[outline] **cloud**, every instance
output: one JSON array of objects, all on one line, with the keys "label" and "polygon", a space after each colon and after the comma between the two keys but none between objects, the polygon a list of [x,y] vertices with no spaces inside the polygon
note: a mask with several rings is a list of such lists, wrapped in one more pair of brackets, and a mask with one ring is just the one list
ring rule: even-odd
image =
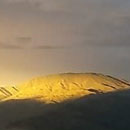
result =
[{"label": "cloud", "polygon": [[106,19],[106,16],[102,17],[102,19],[98,20],[99,19],[95,19],[96,21],[97,22],[93,24],[89,27],[85,29],[84,30],[82,34],[84,39],[83,44],[96,47],[94,46],[105,47],[103,46],[110,47],[129,47],[130,45],[129,40],[130,42],[130,15],[120,14],[119,16],[118,12],[116,15],[112,16],[111,15],[104,21],[104,17]]},{"label": "cloud", "polygon": [[[0,42],[0,49],[8,49],[13,50],[22,49],[26,49],[28,44],[32,41],[32,38],[30,37],[17,37],[14,42],[14,43],[13,45],[11,41],[10,43],[4,42]],[[31,47],[30,45],[29,47]]]},{"label": "cloud", "polygon": [[40,46],[35,46],[34,49],[37,49],[41,50],[39,49],[44,50],[50,50],[63,49],[66,47],[62,46],[58,46],[46,45],[38,45]]},{"label": "cloud", "polygon": [[6,2],[4,3],[12,4],[10,3],[15,4],[21,4],[25,3],[32,6],[36,8],[36,7],[42,10],[47,11],[55,11],[65,9],[61,7],[64,7],[64,5],[66,2],[65,1],[55,0],[6,0]]},{"label": "cloud", "polygon": [[9,44],[1,42],[0,43],[0,49],[4,49],[8,50],[6,49],[10,50],[14,50],[23,49],[23,47],[17,45]]},{"label": "cloud", "polygon": [[[108,47],[115,46],[129,46],[130,36],[129,38],[130,32],[130,15],[129,13],[130,9],[128,8],[130,4],[128,0],[121,1],[123,0],[108,0],[110,1],[104,0],[61,0],[17,0],[2,0],[4,4],[6,10],[9,14],[9,17],[13,16],[16,20],[20,18],[22,22],[24,20],[25,24],[29,26],[29,22],[31,23],[36,22],[36,25],[40,24],[41,28],[39,26],[39,28],[38,33],[42,36],[40,33],[45,33],[42,31],[48,30],[49,26],[55,24],[52,28],[52,32],[58,28],[60,31],[54,34],[53,33],[50,35],[56,37],[54,38],[51,37],[52,41],[49,38],[49,42],[55,42],[54,44],[58,44],[56,42],[59,41],[56,35],[60,35],[58,36],[63,38],[60,42],[65,41],[71,37],[69,41],[74,43],[75,44],[79,43],[79,45],[100,46],[104,46]],[[28,44],[31,40],[31,38],[25,37],[17,38],[18,43],[23,43]],[[46,26],[48,26],[47,29],[41,31],[41,29],[42,28]],[[44,37],[44,41],[48,41],[48,39]],[[66,42],[61,43],[66,45]],[[43,40],[42,38],[39,40]],[[70,43],[68,42],[68,44],[72,44]],[[39,43],[35,43],[33,44],[37,44]],[[34,28],[34,26],[31,27]],[[43,22],[44,24],[41,23]]]},{"label": "cloud", "polygon": [[32,37],[17,37],[16,39],[16,43],[17,42],[21,44],[26,45],[30,43],[31,41],[32,43]]},{"label": "cloud", "polygon": [[[13,43],[14,48],[22,48],[31,49],[31,51],[24,51],[24,53],[18,54],[23,56],[23,57],[20,59],[16,52],[12,57],[16,60],[16,59],[20,60],[23,59],[22,64],[28,63],[30,67],[32,64],[32,72],[44,66],[46,71],[48,69],[48,71],[54,68],[50,65],[57,66],[57,71],[63,69],[63,71],[67,70],[72,71],[72,70],[85,72],[90,70],[115,73],[119,75],[123,73],[129,78],[129,71],[130,57],[129,59],[130,51],[130,10],[130,0],[0,0],[0,12],[1,20],[0,25],[3,29],[0,29],[1,41],[5,41],[5,43],[9,43]],[[62,50],[68,46],[72,48],[64,50],[60,55],[58,51],[54,52],[50,50]],[[10,48],[11,44],[7,47],[5,45],[1,48]],[[45,61],[41,61],[40,57],[45,57]],[[40,71],[44,69],[39,69],[39,73],[45,73]],[[14,41],[15,38],[15,42],[11,42],[11,37]],[[26,68],[25,66],[25,73],[27,73]],[[59,54],[61,58],[59,61]],[[35,59],[37,62],[33,63]],[[26,57],[26,53],[29,53]],[[8,59],[7,55],[6,58],[3,59]],[[31,36],[32,38],[27,37]],[[16,62],[15,64],[20,63]],[[17,36],[21,36],[17,38]],[[49,69],[49,65],[51,66]],[[56,70],[55,68],[53,72]],[[39,51],[32,51],[37,50]]]}]

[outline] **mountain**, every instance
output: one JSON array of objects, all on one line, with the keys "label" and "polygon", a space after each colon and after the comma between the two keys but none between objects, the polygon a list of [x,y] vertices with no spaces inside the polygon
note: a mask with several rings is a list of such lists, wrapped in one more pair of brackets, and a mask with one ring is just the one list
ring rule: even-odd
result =
[{"label": "mountain", "polygon": [[0,130],[62,130],[122,130],[130,130],[130,86],[129,82],[115,78],[111,76],[101,74],[93,73],[89,73],[79,74],[70,73],[68,74],[64,74],[52,75],[35,78],[20,85],[14,87],[7,87],[4,93],[9,94],[4,96],[1,100],[0,105]]},{"label": "mountain", "polygon": [[121,80],[117,79],[113,77],[101,74],[91,73],[81,74],[77,74],[69,73],[67,74],[51,75],[43,77],[36,78],[21,85],[16,88],[15,87],[15,91],[9,91],[10,94],[6,100],[15,99],[28,99],[35,98],[36,100],[40,100],[45,102],[47,103],[56,102],[60,102],[65,100],[78,98],[86,95],[95,94],[100,94],[112,91],[115,91],[128,88],[130,87],[130,85],[128,82]]}]

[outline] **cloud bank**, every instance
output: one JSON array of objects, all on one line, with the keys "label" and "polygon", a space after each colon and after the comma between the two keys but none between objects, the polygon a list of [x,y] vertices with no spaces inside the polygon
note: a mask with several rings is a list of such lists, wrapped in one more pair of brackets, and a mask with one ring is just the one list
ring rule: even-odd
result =
[{"label": "cloud bank", "polygon": [[[68,72],[81,72],[94,71],[98,72],[109,73],[116,76],[125,77],[130,79],[129,72],[130,56],[130,7],[130,0],[63,0],[2,0],[0,2],[0,10],[1,20],[0,24],[1,28],[0,33],[0,41],[5,41],[0,44],[0,51],[4,50],[4,51],[0,58],[5,59],[9,58],[17,61],[17,63],[12,63],[10,60],[11,68],[9,66],[10,73],[14,73],[16,67],[19,61],[19,57],[23,58],[23,62],[19,65],[21,65],[18,70],[22,70],[25,74],[22,75],[36,75],[43,73]],[[17,49],[21,49],[20,53],[13,52],[10,56],[10,52],[5,52],[9,49],[13,51]],[[6,66],[10,62],[6,60],[2,62],[1,66]],[[25,66],[32,66],[32,68],[28,68],[28,73]]]}]

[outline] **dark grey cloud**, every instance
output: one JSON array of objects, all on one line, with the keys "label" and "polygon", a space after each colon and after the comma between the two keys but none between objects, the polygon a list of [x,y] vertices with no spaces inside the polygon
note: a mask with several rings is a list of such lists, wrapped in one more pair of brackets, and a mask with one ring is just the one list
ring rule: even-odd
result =
[{"label": "dark grey cloud", "polygon": [[0,49],[13,50],[23,49],[23,47],[17,45],[9,44],[1,42],[0,43]]},{"label": "dark grey cloud", "polygon": [[64,46],[59,46],[47,45],[38,45],[40,46],[35,46],[34,49],[43,50],[51,50],[64,49],[66,47]]},{"label": "dark grey cloud", "polygon": [[32,42],[32,37],[24,37],[20,36],[22,37],[17,37],[16,40],[16,42],[23,44],[30,44],[28,43]]}]

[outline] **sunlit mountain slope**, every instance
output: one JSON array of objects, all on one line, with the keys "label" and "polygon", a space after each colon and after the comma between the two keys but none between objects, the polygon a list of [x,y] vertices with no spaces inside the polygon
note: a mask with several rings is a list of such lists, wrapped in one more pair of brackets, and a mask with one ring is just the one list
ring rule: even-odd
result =
[{"label": "sunlit mountain slope", "polygon": [[1,85],[0,88],[0,98],[1,100],[11,96],[18,92],[19,91],[17,87],[15,86],[5,86]]},{"label": "sunlit mountain slope", "polygon": [[4,100],[17,99],[31,99],[33,98],[37,100],[43,101],[47,103],[54,102],[54,103],[63,101],[69,99],[73,99],[81,97],[86,95],[95,94],[100,94],[112,91],[114,91],[122,89],[126,89],[130,87],[130,84],[127,82],[126,81],[117,79],[113,77],[101,74],[91,73],[81,74],[77,73],[79,74],[67,73],[69,74],[50,75],[50,76],[41,77],[33,79],[21,85],[16,89],[20,91],[15,92],[10,91],[11,95],[4,99]]}]

